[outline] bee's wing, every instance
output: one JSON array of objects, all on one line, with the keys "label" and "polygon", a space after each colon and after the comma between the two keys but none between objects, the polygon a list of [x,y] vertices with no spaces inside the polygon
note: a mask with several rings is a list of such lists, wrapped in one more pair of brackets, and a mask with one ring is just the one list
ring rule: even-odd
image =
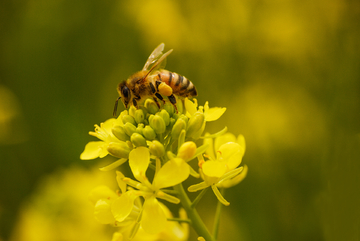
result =
[{"label": "bee's wing", "polygon": [[148,70],[147,74],[141,79],[145,80],[146,78],[146,77],[154,71],[160,68],[161,67],[163,68],[165,66],[165,62],[167,61],[164,61],[166,58],[173,50],[172,49],[168,51],[165,54],[161,55],[161,57],[159,59],[155,60],[153,64],[149,67],[147,68],[150,68],[145,70]]},{"label": "bee's wing", "polygon": [[164,68],[166,64],[166,57],[173,51],[172,49],[168,51],[164,54],[162,52],[164,48],[164,44],[162,43],[151,53],[147,61],[144,66],[143,70],[149,70],[148,74],[149,73],[155,70],[162,68]]},{"label": "bee's wing", "polygon": [[163,43],[160,44],[160,45],[155,48],[148,58],[143,68],[143,70],[148,70],[150,65],[151,65],[155,62],[156,62],[157,58],[158,60],[162,54],[162,52],[164,49],[165,44]]}]

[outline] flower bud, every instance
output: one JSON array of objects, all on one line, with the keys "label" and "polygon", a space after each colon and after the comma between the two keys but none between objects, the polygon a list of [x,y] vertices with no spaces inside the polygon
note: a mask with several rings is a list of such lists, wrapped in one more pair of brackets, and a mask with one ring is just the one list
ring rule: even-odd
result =
[{"label": "flower bud", "polygon": [[138,109],[137,111],[136,109],[134,116],[136,123],[143,123],[145,119],[145,114],[143,110],[142,109]]},{"label": "flower bud", "polygon": [[186,161],[190,160],[190,159],[195,155],[197,147],[195,143],[191,141],[189,141],[182,144],[178,151],[177,157],[181,158]]},{"label": "flower bud", "polygon": [[156,140],[155,139],[149,147],[150,153],[155,156],[158,157],[163,157],[161,156],[165,155],[165,149],[163,144]]},{"label": "flower bud", "polygon": [[175,114],[175,109],[173,105],[169,102],[166,102],[163,107],[163,109],[164,109],[168,112],[170,116],[173,116],[174,112]]},{"label": "flower bud", "polygon": [[156,138],[156,134],[154,130],[148,125],[144,127],[143,132],[144,137],[148,140],[154,140]]},{"label": "flower bud", "polygon": [[143,135],[144,124],[140,123],[140,125],[139,123],[136,129],[136,132],[142,135]]},{"label": "flower bud", "polygon": [[132,123],[128,122],[124,125],[124,130],[127,135],[130,136],[135,132],[136,132],[136,128]]},{"label": "flower bud", "polygon": [[173,127],[176,121],[177,120],[171,117],[170,120],[170,122],[168,126],[167,125],[168,130],[172,130]]},{"label": "flower bud", "polygon": [[170,117],[169,113],[165,110],[164,109],[162,110],[155,115],[157,115],[161,116],[165,122],[165,125],[168,126],[170,121]]},{"label": "flower bud", "polygon": [[186,124],[184,120],[180,118],[179,118],[174,125],[171,132],[171,135],[173,139],[177,139],[179,137],[181,130],[186,129]]},{"label": "flower bud", "polygon": [[155,133],[160,134],[164,133],[166,129],[166,127],[164,119],[158,115],[155,115],[154,117],[150,119],[150,126],[154,129]]},{"label": "flower bud", "polygon": [[133,117],[129,115],[123,115],[122,118],[122,120],[124,124],[129,123],[134,124],[132,125],[136,125],[135,121]]},{"label": "flower bud", "polygon": [[131,136],[131,141],[136,147],[143,146],[147,146],[147,144],[145,138],[140,134],[135,132],[135,134],[134,132]]},{"label": "flower bud", "polygon": [[135,117],[135,112],[137,109],[135,106],[131,105],[129,109],[129,114],[130,116]]},{"label": "flower bud", "polygon": [[[203,113],[201,112],[196,112],[190,119],[188,123],[188,126],[186,135],[189,137],[193,137],[193,138],[199,134],[199,132],[201,132],[204,130],[201,130],[205,122],[205,118]],[[200,134],[201,136],[201,133]]]},{"label": "flower bud", "polygon": [[154,100],[150,99],[147,99],[145,102],[145,107],[148,111],[149,113],[154,114],[159,111],[159,107],[157,105]]},{"label": "flower bud", "polygon": [[185,109],[185,107],[183,101],[178,99],[177,103],[176,104],[178,111],[178,113],[184,113]]},{"label": "flower bud", "polygon": [[148,119],[149,124],[154,116],[153,114],[150,114],[148,118]]},{"label": "flower bud", "polygon": [[112,132],[116,138],[117,137],[120,140],[124,141],[129,140],[129,136],[126,134],[123,126],[117,125],[112,128]]},{"label": "flower bud", "polygon": [[189,119],[186,115],[182,114],[177,117],[180,118],[184,120],[186,124],[188,123]]},{"label": "flower bud", "polygon": [[125,142],[110,142],[107,148],[107,151],[112,155],[119,158],[128,158],[130,152],[130,148],[128,146]]}]

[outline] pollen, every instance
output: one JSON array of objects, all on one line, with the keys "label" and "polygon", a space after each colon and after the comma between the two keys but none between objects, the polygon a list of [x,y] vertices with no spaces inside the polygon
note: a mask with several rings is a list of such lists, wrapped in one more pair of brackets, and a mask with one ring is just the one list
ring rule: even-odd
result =
[{"label": "pollen", "polygon": [[165,83],[163,81],[158,87],[159,93],[165,96],[169,96],[172,95],[173,91],[171,87]]}]

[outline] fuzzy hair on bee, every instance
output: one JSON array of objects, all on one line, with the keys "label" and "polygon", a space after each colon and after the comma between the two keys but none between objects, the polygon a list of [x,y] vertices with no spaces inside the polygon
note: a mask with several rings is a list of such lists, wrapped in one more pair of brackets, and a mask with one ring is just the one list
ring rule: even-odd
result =
[{"label": "fuzzy hair on bee", "polygon": [[159,100],[165,102],[163,95],[168,98],[168,99],[175,109],[177,111],[175,95],[179,97],[197,97],[197,91],[194,84],[184,76],[178,74],[164,69],[165,65],[165,60],[169,54],[173,51],[172,49],[163,54],[163,51],[166,44],[162,43],[155,48],[148,58],[142,70],[135,73],[126,80],[120,83],[117,88],[119,96],[115,103],[113,115],[116,116],[118,102],[120,98],[126,108],[133,104],[137,109],[142,102],[148,98],[153,98],[158,107],[160,108]]}]

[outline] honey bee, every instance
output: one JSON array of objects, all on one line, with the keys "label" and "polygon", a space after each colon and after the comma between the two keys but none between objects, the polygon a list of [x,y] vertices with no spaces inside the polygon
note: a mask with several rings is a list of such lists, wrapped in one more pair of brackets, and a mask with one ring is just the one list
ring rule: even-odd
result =
[{"label": "honey bee", "polygon": [[115,103],[113,115],[116,116],[117,107],[119,99],[121,99],[126,109],[129,105],[133,105],[136,107],[146,99],[152,97],[159,108],[160,107],[158,99],[165,103],[163,96],[166,96],[177,111],[175,94],[180,97],[193,97],[197,96],[197,91],[193,83],[185,77],[173,72],[164,69],[167,56],[173,51],[172,49],[163,54],[164,46],[164,42],[157,46],[148,58],[142,70],[137,72],[129,77],[129,78],[118,85],[117,89],[119,96]]}]

